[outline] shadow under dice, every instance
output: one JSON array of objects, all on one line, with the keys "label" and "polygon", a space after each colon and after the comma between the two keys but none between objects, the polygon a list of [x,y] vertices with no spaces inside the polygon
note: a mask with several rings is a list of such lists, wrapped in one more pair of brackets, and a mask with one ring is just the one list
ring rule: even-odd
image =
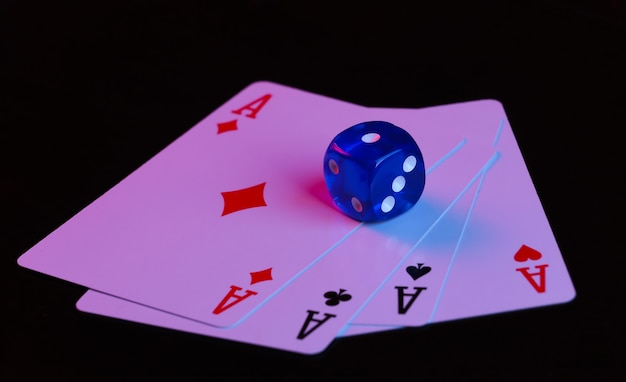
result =
[{"label": "shadow under dice", "polygon": [[332,141],[326,151],[324,158],[324,175],[327,187],[335,203],[343,213],[357,220],[367,222],[388,220],[409,210],[420,198],[425,186],[425,168],[422,154],[414,139],[404,130],[390,123],[381,121],[371,121],[355,125],[339,133]]}]

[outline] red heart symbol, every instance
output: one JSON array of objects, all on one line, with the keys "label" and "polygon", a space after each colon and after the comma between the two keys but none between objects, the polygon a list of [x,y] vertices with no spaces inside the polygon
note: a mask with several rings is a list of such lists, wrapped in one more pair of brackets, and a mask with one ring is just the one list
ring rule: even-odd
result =
[{"label": "red heart symbol", "polygon": [[518,250],[514,256],[514,260],[518,262],[524,262],[530,260],[537,260],[541,258],[542,254],[538,251],[532,248],[525,245],[522,245],[520,249]]}]

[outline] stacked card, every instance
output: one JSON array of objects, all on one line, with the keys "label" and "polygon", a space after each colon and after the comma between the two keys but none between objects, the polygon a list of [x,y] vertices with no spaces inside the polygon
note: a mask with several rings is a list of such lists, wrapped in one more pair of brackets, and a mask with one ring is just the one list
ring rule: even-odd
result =
[{"label": "stacked card", "polygon": [[[464,318],[566,302],[575,297],[573,285],[501,104],[489,99],[422,109],[387,109],[367,108],[269,82],[251,84],[20,257],[21,266],[91,288],[76,304],[81,311],[246,343],[306,354],[322,352],[335,337]],[[408,131],[420,146],[426,165],[426,187],[418,203],[405,214],[385,222],[363,224],[345,216],[334,207],[324,183],[322,159],[327,146],[337,133],[355,124],[375,120],[390,122]]]}]

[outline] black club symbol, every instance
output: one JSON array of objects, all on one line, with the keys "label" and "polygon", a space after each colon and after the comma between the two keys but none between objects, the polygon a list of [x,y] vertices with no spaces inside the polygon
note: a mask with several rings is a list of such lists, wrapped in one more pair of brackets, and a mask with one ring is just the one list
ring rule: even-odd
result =
[{"label": "black club symbol", "polygon": [[344,301],[348,301],[353,297],[349,294],[345,294],[343,293],[347,291],[344,289],[340,289],[338,293],[334,291],[329,291],[324,294],[324,297],[327,298],[326,305],[333,306],[337,305],[341,302]]}]

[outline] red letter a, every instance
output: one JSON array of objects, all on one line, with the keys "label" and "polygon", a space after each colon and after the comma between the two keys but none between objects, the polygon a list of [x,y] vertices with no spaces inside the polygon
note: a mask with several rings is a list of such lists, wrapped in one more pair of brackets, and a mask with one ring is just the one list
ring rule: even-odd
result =
[{"label": "red letter a", "polygon": [[[252,295],[256,295],[256,292],[250,290],[246,290],[244,295],[238,295],[234,293],[243,289],[234,285],[230,285],[230,290],[213,311],[213,314],[219,314],[240,302]],[[227,301],[234,299],[230,303]]]},{"label": "red letter a", "polygon": [[[539,293],[544,293],[546,288],[545,280],[546,278],[545,272],[545,268],[548,267],[548,264],[544,264],[542,265],[538,265],[534,267],[539,271],[531,274],[529,271],[529,267],[519,268],[515,269],[520,272],[521,272],[534,289]],[[539,284],[535,279],[533,276],[539,276]]]},{"label": "red letter a", "polygon": [[[269,100],[271,98],[271,94],[267,94],[236,110],[233,110],[232,113],[233,113],[255,119],[256,115],[263,107]],[[243,114],[244,109],[251,111],[247,114]]]}]

